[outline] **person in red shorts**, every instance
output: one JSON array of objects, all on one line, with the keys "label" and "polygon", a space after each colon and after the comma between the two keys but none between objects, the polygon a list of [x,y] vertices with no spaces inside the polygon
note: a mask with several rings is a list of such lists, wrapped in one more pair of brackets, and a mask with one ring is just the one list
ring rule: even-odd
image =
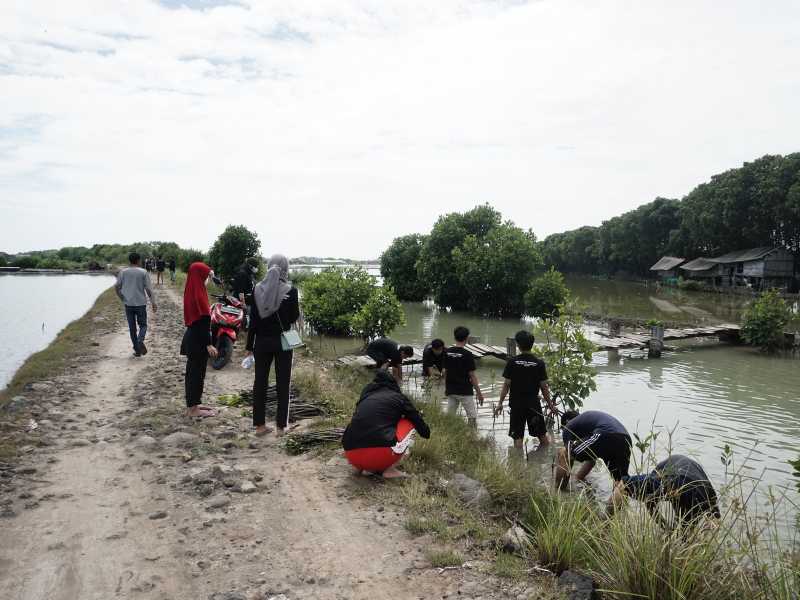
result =
[{"label": "person in red shorts", "polygon": [[403,477],[407,475],[396,468],[396,464],[403,458],[413,441],[413,437],[415,430],[425,439],[430,438],[430,431],[421,414],[407,397],[401,391],[395,378],[384,368],[376,373],[374,380],[363,389],[351,421],[343,434],[342,443],[347,459],[358,473],[380,474],[385,478]]}]

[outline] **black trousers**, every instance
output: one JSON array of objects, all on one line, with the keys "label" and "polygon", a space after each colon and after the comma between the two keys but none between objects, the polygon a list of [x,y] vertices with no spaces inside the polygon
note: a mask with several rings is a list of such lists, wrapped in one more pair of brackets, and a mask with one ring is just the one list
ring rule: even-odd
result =
[{"label": "black trousers", "polygon": [[254,426],[264,425],[266,421],[266,404],[269,373],[274,360],[275,363],[278,401],[276,415],[276,426],[285,429],[288,425],[290,387],[293,353],[292,351],[267,351],[259,350],[257,344],[254,353],[254,361],[253,414],[253,422]]},{"label": "black trousers", "polygon": [[201,400],[204,388],[204,381],[206,373],[208,358],[207,352],[201,353],[194,353],[187,355],[187,360],[185,376],[185,386],[186,402],[187,408],[201,404]]}]

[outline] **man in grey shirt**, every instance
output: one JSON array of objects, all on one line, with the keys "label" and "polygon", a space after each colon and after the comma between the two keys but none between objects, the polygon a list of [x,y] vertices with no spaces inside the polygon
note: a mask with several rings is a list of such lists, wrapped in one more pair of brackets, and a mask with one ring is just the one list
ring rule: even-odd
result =
[{"label": "man in grey shirt", "polygon": [[152,289],[149,275],[146,270],[139,266],[141,258],[138,253],[132,252],[129,256],[130,266],[119,273],[115,289],[117,294],[122,301],[124,305],[134,351],[134,357],[138,357],[147,353],[147,349],[144,343],[147,327],[147,300],[149,296],[154,313],[157,309]]}]

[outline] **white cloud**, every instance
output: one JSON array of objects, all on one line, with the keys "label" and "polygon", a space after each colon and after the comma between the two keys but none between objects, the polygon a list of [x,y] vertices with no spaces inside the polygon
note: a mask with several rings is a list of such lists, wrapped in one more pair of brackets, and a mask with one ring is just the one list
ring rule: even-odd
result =
[{"label": "white cloud", "polygon": [[439,214],[489,201],[517,223],[542,235],[602,220],[660,196],[680,197],[712,174],[763,154],[795,152],[800,126],[795,105],[800,86],[800,8],[794,3],[706,2],[497,2],[472,0],[425,2],[275,0],[240,4],[189,0],[164,5],[153,2],[34,2],[0,7],[0,98],[0,249],[15,250],[110,241],[169,238],[188,245],[206,247],[228,223],[244,223],[260,232],[267,252],[375,257],[396,234],[427,230]]}]

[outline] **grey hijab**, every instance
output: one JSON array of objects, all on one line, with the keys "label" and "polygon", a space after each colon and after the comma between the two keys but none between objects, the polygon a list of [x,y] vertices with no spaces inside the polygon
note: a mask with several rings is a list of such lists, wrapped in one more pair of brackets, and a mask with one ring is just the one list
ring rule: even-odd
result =
[{"label": "grey hijab", "polygon": [[292,287],[288,280],[289,268],[287,257],[276,253],[269,259],[267,275],[254,289],[254,299],[260,318],[266,318],[277,312],[281,303]]}]

